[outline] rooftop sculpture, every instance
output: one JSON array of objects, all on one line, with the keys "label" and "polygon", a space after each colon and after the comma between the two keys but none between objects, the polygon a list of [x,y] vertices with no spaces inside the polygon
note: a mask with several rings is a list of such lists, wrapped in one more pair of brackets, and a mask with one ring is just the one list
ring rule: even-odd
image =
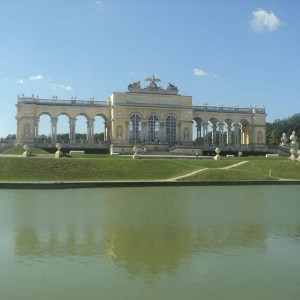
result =
[{"label": "rooftop sculpture", "polygon": [[161,80],[154,75],[150,77],[145,79],[145,81],[151,82],[150,83],[147,87],[143,88],[142,89],[140,81],[134,82],[128,85],[128,90],[129,92],[138,93],[151,93],[164,94],[177,95],[178,93],[178,88],[174,85],[170,83],[169,84],[166,90],[162,88],[157,85],[157,82],[161,82]]}]

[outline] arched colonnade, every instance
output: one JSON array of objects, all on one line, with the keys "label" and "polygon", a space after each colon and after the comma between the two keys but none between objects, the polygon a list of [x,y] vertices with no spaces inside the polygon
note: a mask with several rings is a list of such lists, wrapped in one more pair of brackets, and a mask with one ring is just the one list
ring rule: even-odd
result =
[{"label": "arched colonnade", "polygon": [[[71,144],[76,143],[77,126],[80,122],[80,134],[84,132],[84,142],[90,145],[95,143],[95,136],[98,132],[102,134],[107,145],[128,145],[146,142],[155,142],[163,144],[175,144],[187,146],[192,146],[196,144],[205,148],[205,146],[225,145],[231,146],[250,145],[261,147],[265,145],[266,131],[265,110],[256,108],[232,108],[200,106],[192,106],[192,98],[188,96],[133,93],[113,93],[109,100],[105,101],[66,100],[29,98],[25,97],[18,98],[17,111],[17,144],[38,144],[41,131],[40,119],[46,117],[49,141],[52,145],[57,142],[66,142],[58,140],[58,127],[61,117],[67,119],[66,128],[62,135],[67,136],[66,141]],[[103,125],[101,131],[95,132],[95,125],[101,117]],[[86,124],[81,122],[82,118]]]},{"label": "arched colonnade", "polygon": [[[48,112],[40,112],[35,120],[34,127],[34,140],[40,142],[41,142],[40,127],[40,120],[46,116],[48,117],[48,137],[49,138],[48,142],[53,143],[57,142],[70,143],[77,143],[82,142],[91,144],[92,143],[97,143],[100,141],[94,137],[96,133],[100,134],[102,132],[95,132],[95,123],[96,119],[101,119],[96,123],[103,122],[103,126],[101,126],[104,130],[104,134],[103,141],[110,141],[110,129],[111,127],[110,122],[105,115],[99,113],[92,116],[92,117],[84,113],[80,113],[73,115],[68,114],[70,113],[62,112],[54,115]],[[67,133],[68,137],[61,140],[58,139],[59,132],[58,131],[58,127],[59,121],[61,117],[67,118],[68,122],[68,132],[62,132],[65,134]],[[84,140],[80,140],[76,139],[76,135],[80,131],[77,131],[77,123],[79,117],[85,119],[86,126],[84,134],[85,138]],[[81,128],[80,133],[83,130]]]},{"label": "arched colonnade", "polygon": [[193,130],[195,134],[194,139],[196,144],[205,146],[212,145],[226,145],[231,146],[248,145],[253,142],[252,130],[252,126],[250,122],[246,119],[234,120],[230,118],[227,118],[223,120],[220,120],[214,117],[207,119],[206,120],[198,116],[193,119],[194,123],[195,130]]}]

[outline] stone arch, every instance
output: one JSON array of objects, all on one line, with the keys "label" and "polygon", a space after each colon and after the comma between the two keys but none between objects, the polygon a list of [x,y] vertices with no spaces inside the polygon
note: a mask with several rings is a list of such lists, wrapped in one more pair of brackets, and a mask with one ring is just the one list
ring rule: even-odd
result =
[{"label": "stone arch", "polygon": [[93,127],[93,139],[95,144],[101,143],[105,141],[107,141],[108,137],[109,130],[108,129],[110,128],[107,116],[101,113],[98,113],[91,119]]},{"label": "stone arch", "polygon": [[166,121],[167,117],[172,116],[176,119],[177,122],[179,119],[179,118],[176,113],[170,112],[166,113],[165,113],[163,118],[164,118]]},{"label": "stone arch", "polygon": [[248,120],[244,119],[240,120],[241,140],[241,144],[244,145],[249,145],[250,143],[250,124]]},{"label": "stone arch", "polygon": [[61,112],[57,113],[55,118],[52,118],[52,126],[55,127],[53,134],[54,136],[54,140],[63,144],[68,143],[72,140],[72,133],[70,129],[70,125],[72,120],[72,117],[66,112]]},{"label": "stone arch", "polygon": [[197,145],[203,145],[204,129],[203,124],[204,122],[202,118],[200,117],[195,117],[193,120],[193,125],[194,123],[193,130],[193,134],[194,144]]},{"label": "stone arch", "polygon": [[61,116],[65,116],[69,118],[73,117],[71,116],[72,115],[64,111],[59,111],[61,112],[58,112],[54,115],[52,116],[58,118]]},{"label": "stone arch", "polygon": [[158,119],[161,120],[161,115],[157,112],[152,111],[152,112],[147,113],[145,117],[146,120],[148,120],[150,116],[154,115],[157,116]]},{"label": "stone arch", "polygon": [[39,118],[43,115],[48,115],[51,119],[53,117],[53,113],[52,115],[49,111],[43,111],[43,110],[39,112],[38,111],[37,118]]},{"label": "stone arch", "polygon": [[88,114],[87,113],[79,112],[75,115],[76,118],[80,116],[82,116],[86,118],[88,120],[90,118]]},{"label": "stone arch", "polygon": [[46,111],[40,111],[37,115],[35,126],[35,140],[40,144],[47,144],[51,143],[51,125],[52,115],[50,112]]},{"label": "stone arch", "polygon": [[78,143],[82,144],[87,142],[88,141],[89,133],[89,118],[87,114],[85,113],[78,113],[75,118],[75,137],[76,143]]},{"label": "stone arch", "polygon": [[141,112],[137,111],[133,111],[128,114],[128,118],[130,119],[132,115],[137,115],[142,119],[140,120],[144,120],[144,118]]}]

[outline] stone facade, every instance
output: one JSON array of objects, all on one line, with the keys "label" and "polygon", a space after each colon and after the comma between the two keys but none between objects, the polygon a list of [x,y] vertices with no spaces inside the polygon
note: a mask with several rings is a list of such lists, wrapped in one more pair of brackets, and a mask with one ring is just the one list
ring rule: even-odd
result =
[{"label": "stone facade", "polygon": [[155,145],[156,149],[164,151],[177,146],[193,149],[193,144],[199,148],[208,150],[218,146],[233,150],[248,147],[255,149],[266,147],[266,116],[264,108],[213,107],[206,104],[199,106],[193,106],[192,97],[179,95],[177,87],[170,83],[165,90],[156,84],[161,81],[153,76],[145,81],[150,81],[150,85],[143,88],[139,81],[128,85],[128,92],[120,93],[115,91],[107,101],[96,101],[92,98],[88,100],[60,100],[55,97],[51,99],[40,99],[36,97],[19,97],[17,105],[17,144],[38,145],[39,117],[45,113],[51,117],[51,144],[55,145],[57,141],[57,120],[60,115],[66,115],[69,119],[69,148],[75,147],[75,131],[76,117],[80,115],[85,117],[87,121],[86,141],[85,148],[96,148],[101,146],[95,145],[94,136],[94,118],[99,115],[104,119],[105,127],[105,142],[101,147],[111,148],[111,152],[123,153],[132,152],[132,145]]}]

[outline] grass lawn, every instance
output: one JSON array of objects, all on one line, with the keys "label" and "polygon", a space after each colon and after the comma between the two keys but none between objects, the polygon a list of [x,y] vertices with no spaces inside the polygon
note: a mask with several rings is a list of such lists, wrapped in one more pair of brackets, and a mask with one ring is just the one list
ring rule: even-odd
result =
[{"label": "grass lawn", "polygon": [[[216,170],[210,169],[185,178],[182,178],[181,181],[223,181],[246,180],[274,180],[285,179],[300,180],[300,162],[291,160],[287,158],[282,157],[276,158],[254,157],[245,157],[238,160],[247,160],[248,162],[240,166],[227,170],[222,170],[218,169]],[[233,162],[233,160],[229,159]]]},{"label": "grass lawn", "polygon": [[[86,154],[84,155],[76,154],[58,159],[53,158],[53,154],[47,156],[43,154],[38,153],[39,148],[36,152],[32,151],[36,156],[28,158],[18,157],[5,157],[5,155],[0,157],[0,181],[35,181],[109,181],[114,180],[118,181],[137,180],[162,180],[186,174],[204,168],[209,168],[209,169],[191,176],[180,179],[180,181],[221,181],[244,180],[278,180],[278,178],[289,179],[296,179],[300,180],[300,162],[290,160],[282,157],[276,158],[255,157],[229,158],[223,158],[218,161],[211,159],[206,160],[198,159],[145,159],[133,160],[131,156],[113,156],[102,154]],[[221,169],[245,160],[249,161],[240,166],[227,170]]]},{"label": "grass lawn", "polygon": [[98,155],[98,157],[86,155],[84,158],[65,157],[60,159],[50,158],[41,158],[38,156],[29,158],[17,157],[0,157],[0,181],[47,181],[100,180],[146,180],[165,179],[191,172],[200,168],[209,167],[222,167],[232,164],[228,161],[212,161],[214,160],[205,161],[185,159],[166,159],[134,160],[130,157],[121,156],[115,157],[107,155]]},{"label": "grass lawn", "polygon": [[[23,154],[25,150],[24,149],[23,147],[12,147],[2,152],[2,154],[19,155]],[[49,154],[48,152],[42,149],[38,148],[30,147],[29,151],[33,154],[31,155],[44,154]]]}]

